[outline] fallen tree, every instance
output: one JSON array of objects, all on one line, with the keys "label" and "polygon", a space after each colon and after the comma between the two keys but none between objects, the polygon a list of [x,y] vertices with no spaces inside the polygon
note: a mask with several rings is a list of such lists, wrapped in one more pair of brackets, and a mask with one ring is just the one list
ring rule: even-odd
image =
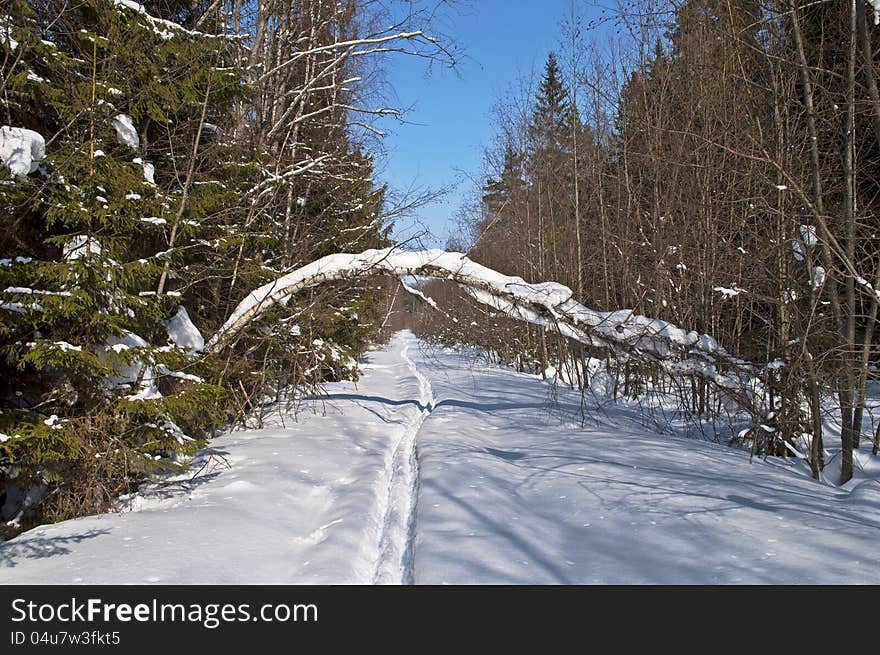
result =
[{"label": "fallen tree", "polygon": [[406,251],[390,248],[381,250],[368,250],[359,254],[332,254],[310,263],[256,289],[243,299],[206,346],[208,353],[220,352],[267,311],[302,290],[328,282],[360,279],[373,276],[426,277],[451,280],[459,284],[476,300],[514,318],[536,325],[590,347],[607,349],[657,364],[670,374],[696,376],[716,387],[752,416],[757,425],[767,412],[761,386],[756,377],[758,367],[728,353],[709,335],[683,329],[665,321],[636,314],[629,310],[602,312],[590,308],[577,301],[568,287],[554,282],[529,283],[518,277],[506,276],[470,260],[464,254],[440,250]]}]

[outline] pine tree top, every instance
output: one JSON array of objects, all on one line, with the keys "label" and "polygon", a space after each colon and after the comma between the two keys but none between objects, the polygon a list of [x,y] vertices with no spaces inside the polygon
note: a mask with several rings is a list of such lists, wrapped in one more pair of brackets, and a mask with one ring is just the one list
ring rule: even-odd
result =
[{"label": "pine tree top", "polygon": [[530,129],[533,147],[539,150],[564,150],[566,142],[570,140],[573,126],[580,123],[570,98],[568,90],[564,83],[562,71],[557,61],[555,54],[551,52],[547,58],[533,111]]},{"label": "pine tree top", "polygon": [[555,54],[551,51],[547,58],[535,108],[535,116],[551,124],[560,125],[569,111],[571,105],[568,92],[563,83],[562,72],[557,62]]}]

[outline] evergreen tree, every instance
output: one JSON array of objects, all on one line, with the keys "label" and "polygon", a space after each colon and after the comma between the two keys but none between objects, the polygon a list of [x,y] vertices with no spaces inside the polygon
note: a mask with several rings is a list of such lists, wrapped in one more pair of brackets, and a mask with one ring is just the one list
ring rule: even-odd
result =
[{"label": "evergreen tree", "polygon": [[555,54],[551,52],[547,57],[541,82],[533,111],[530,130],[536,149],[563,149],[570,138],[571,130],[571,122],[574,118],[573,109],[567,89],[564,85],[561,72]]},{"label": "evergreen tree", "polygon": [[[133,489],[153,471],[178,465],[216,427],[249,415],[258,420],[265,400],[294,396],[324,380],[356,376],[357,358],[378,333],[384,286],[369,280],[307,291],[272,311],[219,354],[199,355],[203,340],[196,325],[209,333],[221,326],[237,303],[258,285],[325,254],[390,246],[382,211],[385,189],[373,180],[373,160],[355,135],[361,62],[378,50],[369,40],[352,49],[369,22],[362,1],[236,4],[183,0],[148,1],[144,6],[123,0],[46,1],[7,0],[0,21],[0,338],[0,508],[13,533],[30,523],[104,510],[114,496]],[[434,42],[425,38],[422,47],[435,51]]]},{"label": "evergreen tree", "polygon": [[[482,221],[487,225],[494,221],[503,220],[502,214],[516,198],[521,196],[525,188],[525,181],[523,177],[523,155],[517,151],[509,141],[504,147],[503,159],[498,179],[489,177],[482,190],[482,201],[487,214]],[[508,216],[513,212],[506,212]]]},{"label": "evergreen tree", "polygon": [[16,174],[10,166],[0,167],[4,265],[0,271],[3,309],[0,313],[0,397],[4,409],[0,416],[3,518],[18,527],[39,495],[45,495],[42,513],[52,519],[100,510],[116,494],[130,489],[155,468],[174,464],[180,454],[193,451],[196,437],[223,420],[222,390],[192,373],[211,373],[170,340],[165,323],[173,317],[183,318],[178,304],[192,279],[185,261],[193,254],[180,246],[207,242],[214,228],[199,221],[208,211],[191,190],[192,170],[208,176],[215,166],[194,148],[206,114],[223,111],[240,92],[239,76],[225,66],[235,44],[227,40],[191,33],[115,3],[93,0],[62,10],[50,3],[34,10],[28,2],[13,2],[6,22],[8,50],[14,42],[14,56],[6,59],[3,111],[10,132],[25,127],[44,137],[46,154],[27,175]]}]

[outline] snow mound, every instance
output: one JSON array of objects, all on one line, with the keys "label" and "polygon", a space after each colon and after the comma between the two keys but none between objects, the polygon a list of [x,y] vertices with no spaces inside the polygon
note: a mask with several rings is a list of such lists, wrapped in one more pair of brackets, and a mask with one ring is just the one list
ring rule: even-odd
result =
[{"label": "snow mound", "polygon": [[45,157],[45,140],[38,132],[24,128],[12,127],[4,125],[0,129],[0,161],[7,166],[15,177],[22,178],[36,171],[40,160]]},{"label": "snow mound", "polygon": [[[105,343],[105,348],[108,352],[112,351],[118,354],[133,348],[145,348],[148,344],[144,339],[136,334],[129,332],[124,332],[120,337],[109,337]],[[114,368],[117,375],[112,378],[112,383],[116,386],[135,382],[139,376],[141,364],[140,360],[133,360],[131,364],[116,365]]]}]

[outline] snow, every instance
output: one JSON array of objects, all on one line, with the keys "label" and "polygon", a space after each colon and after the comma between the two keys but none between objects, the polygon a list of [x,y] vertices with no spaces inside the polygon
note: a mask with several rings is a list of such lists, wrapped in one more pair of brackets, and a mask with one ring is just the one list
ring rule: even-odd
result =
[{"label": "snow", "polygon": [[181,428],[175,423],[173,421],[167,420],[162,424],[161,429],[173,436],[178,443],[182,444],[186,441],[193,441],[193,439],[184,434]]},{"label": "snow", "polygon": [[153,32],[165,40],[169,40],[180,34],[209,38],[225,38],[224,35],[214,35],[188,29],[175,22],[155,17],[148,13],[144,6],[132,0],[112,0],[114,4],[119,10],[126,9],[131,10],[143,17]]},{"label": "snow", "polygon": [[205,381],[201,377],[183,372],[170,370],[164,364],[157,364],[156,368],[157,372],[163,375],[183,380],[201,383]]},{"label": "snow", "polygon": [[133,583],[200,584],[543,583],[611,584],[878,584],[880,572],[871,557],[880,534],[880,485],[866,483],[844,490],[810,480],[800,459],[749,462],[748,453],[716,444],[661,434],[641,424],[635,409],[587,397],[587,427],[579,426],[580,395],[558,387],[558,405],[549,404],[550,385],[532,376],[474,362],[467,354],[425,348],[410,333],[399,333],[384,350],[369,354],[359,383],[333,383],[294,420],[279,410],[268,416],[262,429],[234,431],[220,436],[195,458],[191,471],[149,486],[124,502],[125,511],[37,527],[0,546],[0,584]]},{"label": "snow", "polygon": [[182,348],[190,349],[196,352],[200,352],[204,350],[205,344],[204,338],[189,316],[186,310],[183,306],[179,306],[174,316],[166,322],[166,330],[171,341],[176,345]]},{"label": "snow", "polygon": [[801,240],[809,249],[816,245],[818,241],[817,237],[816,226],[809,224],[805,224],[799,226],[799,232]]},{"label": "snow", "polygon": [[403,277],[400,281],[402,287],[406,292],[419,298],[435,310],[439,310],[438,306],[434,300],[419,289],[408,284]]},{"label": "snow", "polygon": [[34,289],[27,287],[19,287],[11,286],[4,289],[4,293],[28,295],[38,295],[53,296],[70,297],[73,293],[66,291],[62,291],[60,292]]},{"label": "snow", "polygon": [[554,282],[531,284],[518,277],[507,276],[472,261],[462,254],[440,250],[402,251],[393,249],[369,250],[359,254],[335,254],[319,259],[258,288],[243,299],[226,322],[208,343],[208,349],[216,348],[231,334],[274,304],[283,302],[297,291],[329,280],[350,278],[370,272],[417,276],[428,274],[454,279],[468,286],[478,301],[539,325],[563,331],[566,335],[585,343],[595,343],[597,339],[570,325],[559,324],[538,313],[535,309],[542,308],[555,318],[565,318],[576,325],[582,325],[608,343],[634,345],[668,355],[670,346],[701,349],[707,344],[709,353],[723,354],[713,339],[677,327],[667,322],[639,315],[629,310],[606,312],[595,311],[577,302],[568,287]]},{"label": "snow", "polygon": [[868,0],[872,6],[874,10],[874,15],[875,25],[880,25],[880,0]]},{"label": "snow", "polygon": [[42,306],[38,303],[34,303],[27,305],[17,302],[4,302],[0,304],[0,309],[7,311],[24,314],[29,310],[34,310],[40,312],[42,311]]},{"label": "snow", "polygon": [[73,352],[81,352],[83,347],[79,346],[73,345],[65,341],[57,341],[53,342],[53,346],[57,349],[66,352],[72,351]]},{"label": "snow", "polygon": [[856,277],[856,282],[866,290],[880,300],[880,289],[874,289],[873,285],[861,276]]},{"label": "snow", "polygon": [[816,227],[810,224],[803,224],[799,226],[799,240],[792,240],[793,255],[796,261],[803,261],[807,251],[812,249],[818,242]]},{"label": "snow", "polygon": [[145,181],[148,185],[155,186],[154,174],[155,176],[155,166],[151,163],[143,163],[142,165]]},{"label": "snow", "polygon": [[16,256],[14,259],[10,258],[4,258],[0,259],[0,267],[5,268],[11,266],[12,263],[29,264],[33,258],[27,257]]},{"label": "snow", "polygon": [[[145,364],[139,357],[127,357],[127,361],[114,358],[112,362],[108,362],[115,372],[108,379],[108,386],[113,389],[131,389],[138,385],[135,393],[125,396],[129,400],[133,401],[154,400],[162,397],[157,386],[157,377],[152,366]],[[125,330],[120,337],[109,337],[104,344],[105,351],[119,354],[130,349],[146,349],[149,345],[143,338],[136,334]]]},{"label": "snow", "polygon": [[0,162],[8,168],[14,177],[23,178],[37,170],[39,163],[45,156],[45,139],[38,133],[29,129],[3,125],[0,129]]},{"label": "snow", "polygon": [[101,245],[99,241],[87,235],[76,235],[63,245],[63,259],[66,261],[73,261],[81,258],[98,257],[102,251]]},{"label": "snow", "polygon": [[[382,401],[360,400],[359,384],[343,383],[331,385],[321,402],[326,403],[327,416],[304,413],[297,420],[276,414],[267,418],[265,429],[228,433],[216,439],[193,461],[193,471],[156,485],[126,502],[133,511],[89,517],[38,528],[0,546],[0,582],[39,583],[57,575],[56,583],[98,582],[171,583],[319,583],[331,580],[354,583],[372,581],[377,568],[379,535],[383,524],[377,510],[381,499],[386,500],[391,464],[390,445],[399,441],[419,412],[415,402],[419,387],[397,349],[373,354],[367,372],[372,392],[382,395]],[[192,473],[204,465],[206,469],[191,483]],[[51,553],[37,560],[31,556]]]},{"label": "snow", "polygon": [[4,43],[8,44],[10,50],[15,50],[19,44],[11,35],[11,23],[8,16],[0,16],[0,43]]},{"label": "snow", "polygon": [[141,386],[137,393],[126,396],[126,399],[132,401],[142,401],[157,400],[163,397],[155,384],[155,380],[150,380]]},{"label": "snow", "polygon": [[140,148],[140,140],[132,119],[129,115],[120,113],[111,119],[111,124],[114,128],[117,134],[117,138],[120,144],[129,146],[134,149]]},{"label": "snow", "polygon": [[730,288],[721,286],[716,287],[715,286],[713,290],[723,295],[727,299],[735,297],[742,293],[747,293],[746,290],[740,288],[734,285]]}]

